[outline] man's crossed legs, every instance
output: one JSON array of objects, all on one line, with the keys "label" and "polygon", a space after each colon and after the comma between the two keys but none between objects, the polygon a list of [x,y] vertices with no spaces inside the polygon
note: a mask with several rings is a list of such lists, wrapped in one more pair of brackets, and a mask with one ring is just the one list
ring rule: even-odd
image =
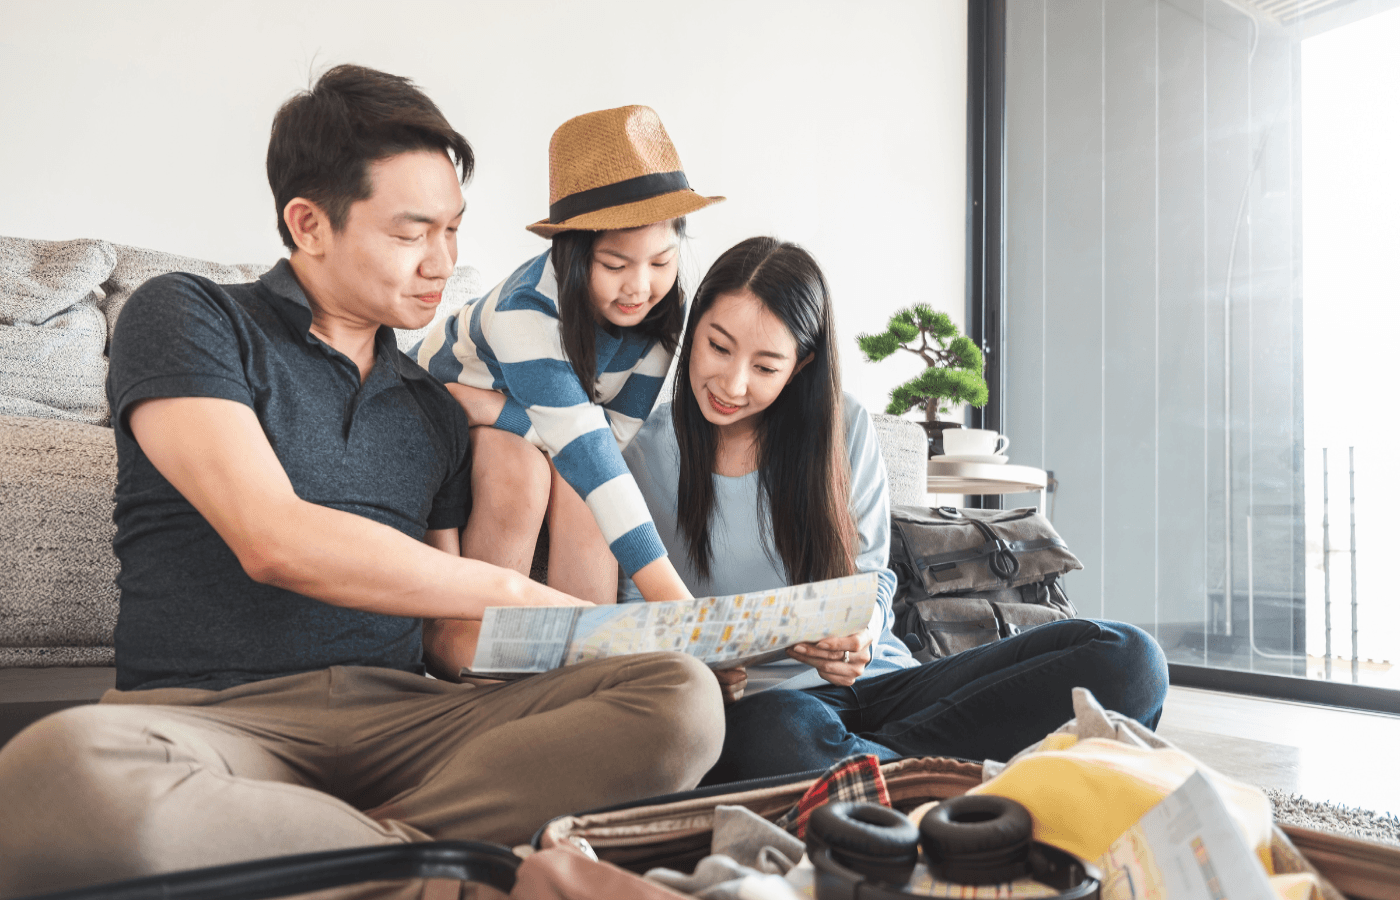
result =
[{"label": "man's crossed legs", "polygon": [[295,853],[431,839],[473,839],[521,844],[552,816],[693,787],[719,755],[725,719],[712,672],[681,654],[647,654],[586,663],[509,684],[475,688],[379,668],[339,667],[253,683],[217,692],[180,688],[108,693],[100,704],[66,710],[31,726],[0,751],[0,843],[8,856],[0,870],[0,896],[14,896],[168,871]]}]

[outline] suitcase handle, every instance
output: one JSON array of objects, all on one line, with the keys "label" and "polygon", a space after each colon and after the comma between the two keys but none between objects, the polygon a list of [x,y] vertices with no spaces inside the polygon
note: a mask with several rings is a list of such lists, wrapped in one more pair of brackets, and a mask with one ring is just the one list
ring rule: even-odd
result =
[{"label": "suitcase handle", "polygon": [[514,886],[515,874],[521,860],[502,845],[473,841],[442,841],[356,848],[287,856],[162,874],[36,896],[27,900],[263,900],[371,881],[434,878],[484,883],[506,894]]}]

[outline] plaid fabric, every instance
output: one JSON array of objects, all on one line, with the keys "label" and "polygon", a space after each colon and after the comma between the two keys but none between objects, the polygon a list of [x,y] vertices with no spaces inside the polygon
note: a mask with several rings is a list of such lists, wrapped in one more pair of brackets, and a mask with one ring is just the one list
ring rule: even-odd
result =
[{"label": "plaid fabric", "polygon": [[815,809],[830,802],[869,802],[891,807],[890,797],[877,756],[866,754],[847,757],[830,767],[804,794],[796,805],[775,822],[778,826],[804,840],[808,819]]}]

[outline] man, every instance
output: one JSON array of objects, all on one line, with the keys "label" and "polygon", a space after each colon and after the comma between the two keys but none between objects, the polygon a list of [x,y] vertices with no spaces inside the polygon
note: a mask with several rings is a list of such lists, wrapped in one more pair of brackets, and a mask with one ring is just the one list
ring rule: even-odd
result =
[{"label": "man", "polygon": [[479,619],[487,605],[560,605],[580,602],[511,572],[456,555],[470,483],[467,422],[446,389],[397,351],[392,330],[428,324],[453,266],[472,149],[408,79],[343,65],[285,104],[274,121],[266,166],[290,256],[252,285],[222,286],[182,273],[154,278],[131,298],[113,335],[108,389],[119,456],[115,549],[122,565],[116,688],[97,705],[67,710],[31,726],[0,753],[0,897],[282,854],[431,839],[525,840],[550,815],[691,787],[719,755],[723,716],[714,676],[688,656],[655,654],[585,664],[512,684],[477,687],[424,677],[422,620]]}]

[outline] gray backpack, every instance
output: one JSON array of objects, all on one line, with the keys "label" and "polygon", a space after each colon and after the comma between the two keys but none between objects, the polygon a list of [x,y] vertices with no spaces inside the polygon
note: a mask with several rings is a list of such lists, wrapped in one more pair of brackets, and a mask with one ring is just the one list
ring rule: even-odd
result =
[{"label": "gray backpack", "polygon": [[894,599],[895,633],[904,638],[917,659],[926,662],[1004,638],[1039,624],[1078,615],[1059,582],[1059,575],[1083,567],[1045,517],[1032,508],[996,510],[895,506],[892,510],[892,534],[890,566],[899,581]]}]

